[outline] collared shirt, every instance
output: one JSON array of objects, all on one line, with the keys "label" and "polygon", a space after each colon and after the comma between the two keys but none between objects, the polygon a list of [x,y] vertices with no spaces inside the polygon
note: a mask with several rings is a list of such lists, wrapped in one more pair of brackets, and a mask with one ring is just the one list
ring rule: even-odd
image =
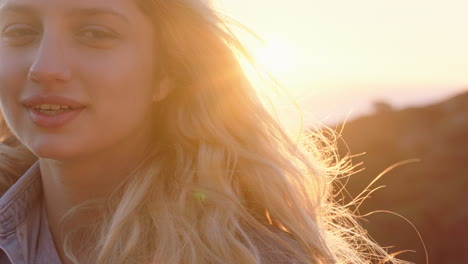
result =
[{"label": "collared shirt", "polygon": [[[43,198],[42,181],[38,162],[36,162],[15,184],[11,186],[5,194],[0,199],[0,264],[61,264],[50,231],[47,219]],[[286,254],[281,254],[285,249],[261,239],[256,240],[256,241],[261,252],[265,254],[265,263],[288,264],[299,263]],[[295,241],[287,236],[285,232],[277,230],[278,234],[291,246],[300,250]]]},{"label": "collared shirt", "polygon": [[11,186],[5,194],[0,199],[0,264],[61,264],[50,232],[43,200],[42,182],[38,162],[36,162],[15,184]]}]

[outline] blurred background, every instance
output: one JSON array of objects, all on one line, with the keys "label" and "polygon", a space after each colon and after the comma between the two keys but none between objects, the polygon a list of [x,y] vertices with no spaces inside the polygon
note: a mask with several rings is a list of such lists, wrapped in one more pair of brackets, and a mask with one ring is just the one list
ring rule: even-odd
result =
[{"label": "blurred background", "polygon": [[[379,179],[371,188],[384,187],[372,193],[359,209],[361,215],[374,212],[361,222],[380,246],[389,247],[389,252],[406,251],[398,257],[417,263],[426,263],[425,251],[418,232],[426,246],[430,263],[468,263],[468,14],[468,1],[464,0],[325,0],[219,0],[217,8],[258,34],[264,41],[264,45],[259,45],[246,34],[238,33],[239,38],[252,50],[256,60],[274,74],[301,108],[306,127],[319,122],[342,130],[342,137],[348,146],[341,144],[339,152],[356,155],[354,163],[364,162],[364,170],[352,176],[346,184],[350,197],[356,197],[377,175],[398,162],[413,161],[396,167]],[[270,97],[277,106],[283,125],[289,128],[297,125],[297,111],[289,107],[271,92]],[[268,89],[261,92],[268,95]]]}]

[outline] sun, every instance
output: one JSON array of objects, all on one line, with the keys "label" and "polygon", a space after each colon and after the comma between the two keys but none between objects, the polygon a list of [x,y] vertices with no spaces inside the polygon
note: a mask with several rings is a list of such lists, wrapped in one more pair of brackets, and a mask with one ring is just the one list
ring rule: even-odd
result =
[{"label": "sun", "polygon": [[256,62],[268,71],[277,77],[281,77],[289,73],[294,70],[295,66],[296,59],[294,54],[294,50],[288,42],[278,39],[272,39],[264,41],[264,45],[260,45],[256,46],[253,50],[253,55]]},{"label": "sun", "polygon": [[[280,39],[268,39],[262,38],[263,42],[249,41],[242,41],[247,48],[251,57],[256,65],[253,65],[243,58],[239,57],[240,63],[246,75],[264,106],[280,124],[286,132],[295,137],[299,131],[300,115],[298,112],[297,105],[293,101],[294,93],[294,86],[290,85],[291,81],[297,75],[300,62],[295,54],[299,52],[288,42]],[[265,80],[263,70],[266,70],[270,75]],[[274,77],[274,82],[265,81],[271,77]],[[260,72],[256,71],[256,66],[263,68]]]}]

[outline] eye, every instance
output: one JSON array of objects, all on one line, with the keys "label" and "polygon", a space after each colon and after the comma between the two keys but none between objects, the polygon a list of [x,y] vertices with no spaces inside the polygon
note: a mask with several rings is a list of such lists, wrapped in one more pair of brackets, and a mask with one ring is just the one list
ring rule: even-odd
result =
[{"label": "eye", "polygon": [[16,46],[25,45],[31,43],[40,33],[37,29],[31,26],[27,25],[13,25],[6,27],[1,33],[1,40],[6,41],[9,45]]},{"label": "eye", "polygon": [[82,36],[89,39],[94,39],[98,40],[103,39],[114,39],[116,38],[115,34],[101,30],[91,29],[87,30],[86,30],[81,33]]},{"label": "eye", "polygon": [[81,29],[83,30],[79,30],[78,37],[82,43],[89,45],[103,48],[108,47],[114,43],[119,39],[119,35],[113,31],[109,29],[103,27],[97,26],[92,26]]}]

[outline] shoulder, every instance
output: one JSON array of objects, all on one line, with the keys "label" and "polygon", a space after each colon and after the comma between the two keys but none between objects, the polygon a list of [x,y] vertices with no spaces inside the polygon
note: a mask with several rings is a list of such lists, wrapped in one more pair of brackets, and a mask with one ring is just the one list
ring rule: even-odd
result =
[{"label": "shoulder", "polygon": [[0,207],[2,208],[3,205],[9,205],[15,201],[19,201],[23,203],[31,197],[35,197],[42,192],[42,186],[40,174],[39,163],[35,162],[28,168],[15,171],[19,176],[14,175],[14,176],[8,174],[12,171],[9,171],[6,172],[0,169]]},{"label": "shoulder", "polygon": [[33,154],[21,147],[10,146],[4,143],[0,143],[0,198],[32,167],[34,167],[37,159]]}]

